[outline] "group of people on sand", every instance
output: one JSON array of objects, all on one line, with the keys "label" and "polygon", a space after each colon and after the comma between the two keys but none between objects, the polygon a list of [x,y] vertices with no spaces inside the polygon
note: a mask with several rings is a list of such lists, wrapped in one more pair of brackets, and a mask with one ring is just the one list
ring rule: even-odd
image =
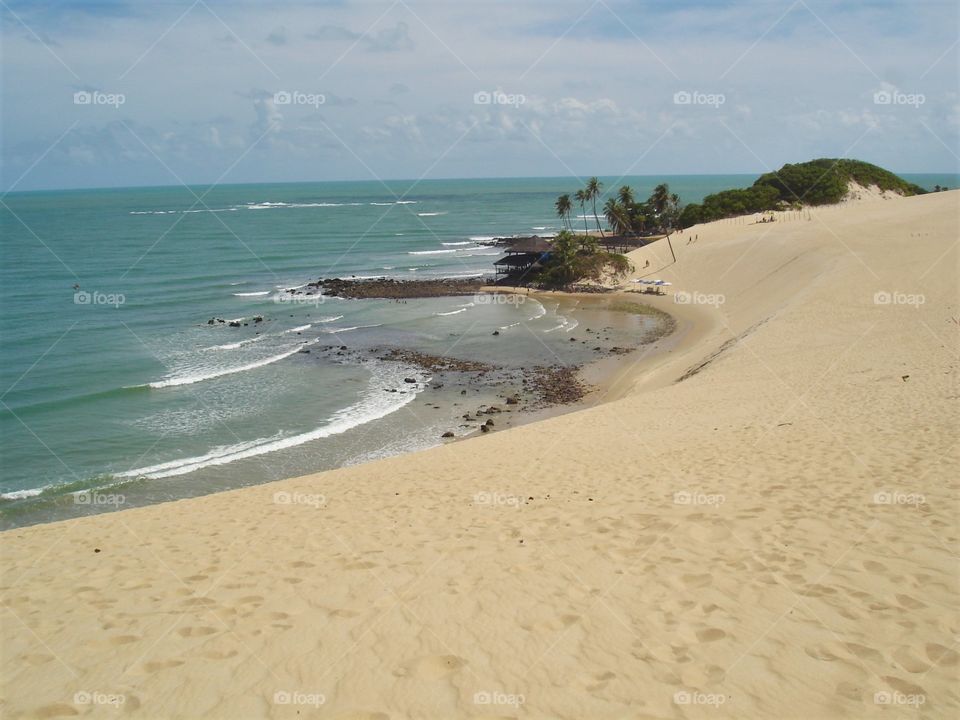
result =
[{"label": "group of people on sand", "polygon": [[759,223],[766,223],[775,222],[776,218],[772,215],[770,216],[764,216],[760,218],[760,219],[755,222]]}]

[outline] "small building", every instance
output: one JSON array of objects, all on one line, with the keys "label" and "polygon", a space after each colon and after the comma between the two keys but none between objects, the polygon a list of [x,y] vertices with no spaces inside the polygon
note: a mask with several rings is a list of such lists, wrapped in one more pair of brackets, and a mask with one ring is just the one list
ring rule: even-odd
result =
[{"label": "small building", "polygon": [[497,276],[504,275],[511,278],[521,279],[532,269],[549,256],[552,247],[551,242],[537,236],[533,236],[519,239],[505,249],[506,256],[494,262]]}]

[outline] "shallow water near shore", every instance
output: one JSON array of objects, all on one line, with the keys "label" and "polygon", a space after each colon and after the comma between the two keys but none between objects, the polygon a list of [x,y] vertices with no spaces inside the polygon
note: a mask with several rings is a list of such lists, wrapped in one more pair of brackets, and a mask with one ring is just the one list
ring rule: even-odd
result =
[{"label": "shallow water near shore", "polygon": [[[298,298],[282,291],[325,276],[464,277],[488,273],[499,251],[480,244],[492,236],[556,232],[551,203],[558,192],[571,189],[569,179],[428,181],[410,190],[410,183],[348,183],[217,187],[213,189],[164,188],[12,194],[0,214],[3,240],[3,405],[0,409],[3,455],[0,483],[0,527],[10,527],[201,494],[345,465],[438,444],[441,433],[469,434],[461,415],[503,400],[504,389],[489,383],[466,387],[440,382],[421,369],[378,359],[384,350],[399,347],[518,369],[541,365],[581,365],[618,346],[629,347],[649,328],[649,317],[585,319],[591,310],[567,310],[554,300],[493,301],[469,296],[406,301]],[[633,179],[640,195],[664,178],[686,200],[751,181],[752,175]],[[517,409],[495,420],[496,429],[537,416]],[[586,326],[597,332],[609,325],[608,336],[587,340]],[[236,320],[236,328],[208,319]]]}]

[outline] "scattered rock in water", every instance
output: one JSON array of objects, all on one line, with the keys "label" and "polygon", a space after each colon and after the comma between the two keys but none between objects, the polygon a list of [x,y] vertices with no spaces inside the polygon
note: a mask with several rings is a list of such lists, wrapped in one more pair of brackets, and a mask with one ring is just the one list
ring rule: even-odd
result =
[{"label": "scattered rock in water", "polygon": [[485,433],[490,432],[491,428],[487,425],[485,424],[480,426],[480,428],[481,432]]},{"label": "scattered rock in water", "polygon": [[499,336],[500,334],[499,330],[495,330],[492,334],[494,336]]},{"label": "scattered rock in water", "polygon": [[515,405],[519,404],[519,398],[516,396],[511,396],[506,398],[506,404],[509,405]]},{"label": "scattered rock in water", "polygon": [[230,327],[241,327],[241,326],[240,322],[234,321],[230,321],[229,324]]},{"label": "scattered rock in water", "polygon": [[492,427],[494,426],[494,422],[492,419],[488,419],[484,424],[486,426]]},{"label": "scattered rock in water", "polygon": [[313,288],[322,288],[322,295],[354,299],[371,298],[382,298],[399,299],[470,295],[477,293],[488,280],[483,278],[460,279],[410,280],[398,280],[387,278],[361,279],[347,279],[333,278],[307,284]]},{"label": "scattered rock in water", "polygon": [[405,384],[406,383],[412,384],[417,382],[415,378],[408,377],[404,378],[404,380]]},{"label": "scattered rock in water", "polygon": [[451,438],[455,437],[454,433],[450,431],[446,431],[448,432],[444,432],[441,436],[443,438]]}]

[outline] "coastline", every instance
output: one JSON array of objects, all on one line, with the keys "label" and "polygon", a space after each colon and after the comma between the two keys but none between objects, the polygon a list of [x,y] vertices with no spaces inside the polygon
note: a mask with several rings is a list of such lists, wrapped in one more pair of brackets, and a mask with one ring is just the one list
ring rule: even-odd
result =
[{"label": "coastline", "polygon": [[[649,717],[677,716],[677,693],[711,695],[710,717],[790,717],[799,706],[816,717],[884,716],[876,692],[923,698],[921,717],[945,717],[957,706],[955,573],[949,548],[956,530],[956,421],[948,398],[955,389],[957,191],[872,204],[815,210],[815,219],[752,227],[721,221],[672,237],[678,264],[662,241],[630,253],[635,266],[675,284],[671,295],[635,297],[674,316],[677,327],[600,391],[610,401],[502,432],[366,464],[185,500],[4,532],[2,601],[15,619],[4,624],[4,712],[12,717],[72,714],[76,692],[116,693],[133,716],[292,717],[300,707],[277,705],[277,693],[323,696],[322,716],[457,717],[492,711],[516,715],[517,706],[478,707],[477,693],[523,696],[521,715],[533,717],[619,716],[641,707]],[[877,306],[876,292],[901,292],[905,268],[922,279],[922,307]],[[914,504],[877,502],[877,493],[923,496]],[[677,303],[677,291],[714,298],[714,302]]]}]

